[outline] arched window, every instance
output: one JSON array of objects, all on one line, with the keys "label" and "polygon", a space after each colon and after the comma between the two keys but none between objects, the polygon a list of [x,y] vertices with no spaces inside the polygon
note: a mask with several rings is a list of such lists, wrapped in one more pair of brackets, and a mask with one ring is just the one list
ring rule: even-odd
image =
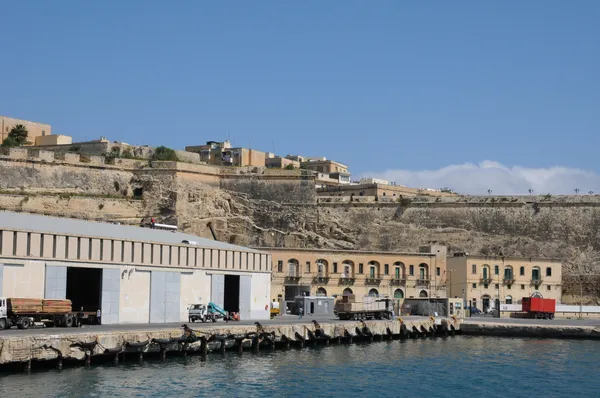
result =
[{"label": "arched window", "polygon": [[344,278],[353,278],[354,276],[354,262],[350,260],[344,260],[342,263],[342,273],[341,277]]},{"label": "arched window", "polygon": [[406,269],[404,263],[400,262],[395,262],[394,265],[394,275],[395,279],[405,279],[406,277]]},{"label": "arched window", "polygon": [[504,277],[505,281],[510,281],[514,280],[513,273],[513,269],[511,265],[506,265],[504,271]]},{"label": "arched window", "polygon": [[404,292],[400,289],[396,289],[394,292],[394,298],[399,299],[400,299],[404,298]]},{"label": "arched window", "polygon": [[317,296],[327,296],[327,292],[325,288],[321,287],[317,289]]},{"label": "arched window", "polygon": [[371,261],[368,263],[369,267],[369,278],[378,278],[379,276],[379,263],[376,261]]},{"label": "arched window", "polygon": [[378,290],[373,288],[374,289],[370,289],[369,294],[369,296],[376,297],[379,295]]},{"label": "arched window", "polygon": [[482,279],[487,280],[487,279],[491,279],[490,276],[490,269],[489,265],[485,264],[482,266],[482,270],[483,276],[482,274]]},{"label": "arched window", "polygon": [[505,301],[506,304],[512,304],[512,296],[508,295],[510,296],[506,296]]},{"label": "arched window", "polygon": [[300,276],[300,268],[298,260],[294,259],[289,259],[288,262],[288,276],[292,277],[296,277]]},{"label": "arched window", "polygon": [[428,265],[424,263],[421,263],[419,266],[419,279],[424,280],[428,280],[429,278]]},{"label": "arched window", "polygon": [[348,288],[345,288],[343,291],[343,296],[348,296],[353,294],[353,293],[352,289]]},{"label": "arched window", "polygon": [[429,296],[428,295],[427,291],[423,290],[421,290],[419,294],[420,299],[421,298],[425,298]]},{"label": "arched window", "polygon": [[317,266],[318,277],[327,277],[328,273],[328,263],[326,260],[322,259],[318,259],[316,262]]}]

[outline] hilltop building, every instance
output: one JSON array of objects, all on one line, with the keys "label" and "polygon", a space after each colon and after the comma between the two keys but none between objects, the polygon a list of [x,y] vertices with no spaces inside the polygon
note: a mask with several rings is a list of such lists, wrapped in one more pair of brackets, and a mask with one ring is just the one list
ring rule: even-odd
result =
[{"label": "hilltop building", "polygon": [[52,135],[52,129],[51,125],[3,116],[0,116],[0,143],[5,140],[13,127],[20,124],[25,126],[28,132],[28,139],[31,144],[29,145],[58,145],[55,143],[72,143],[72,137],[61,135]]}]

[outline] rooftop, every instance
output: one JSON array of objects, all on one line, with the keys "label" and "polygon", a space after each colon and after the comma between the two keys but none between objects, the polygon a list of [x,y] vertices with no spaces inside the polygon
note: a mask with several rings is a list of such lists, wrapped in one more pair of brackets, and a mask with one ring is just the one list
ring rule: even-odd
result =
[{"label": "rooftop", "polygon": [[0,229],[11,229],[34,232],[54,234],[76,235],[90,237],[118,239],[134,241],[170,244],[181,244],[185,240],[197,242],[199,247],[214,249],[253,252],[260,252],[253,249],[212,240],[185,233],[132,226],[119,225],[108,223],[30,214],[0,211]]},{"label": "rooftop", "polygon": [[411,252],[402,252],[380,251],[356,250],[334,249],[303,248],[270,247],[255,247],[255,249],[265,252],[302,252],[309,253],[313,252],[318,253],[330,253],[354,255],[402,255],[428,257],[432,257],[436,255],[433,253]]}]

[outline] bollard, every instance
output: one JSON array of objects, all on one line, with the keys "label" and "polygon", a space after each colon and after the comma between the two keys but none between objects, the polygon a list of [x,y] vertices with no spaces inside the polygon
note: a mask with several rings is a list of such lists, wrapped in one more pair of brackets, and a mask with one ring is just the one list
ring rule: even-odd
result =
[{"label": "bollard", "polygon": [[63,366],[63,359],[62,357],[58,357],[57,360],[57,368],[60,372],[62,370]]},{"label": "bollard", "polygon": [[32,363],[31,358],[23,363],[23,368],[24,372],[30,373],[31,371]]},{"label": "bollard", "polygon": [[85,353],[85,366],[88,367],[91,365],[91,352],[87,351]]},{"label": "bollard", "polygon": [[259,341],[257,337],[256,337],[252,339],[252,350],[254,353],[258,353],[259,351]]},{"label": "bollard", "polygon": [[113,360],[114,364],[114,365],[118,365],[119,361],[119,353],[116,353]]},{"label": "bollard", "polygon": [[161,347],[160,352],[161,360],[164,362],[166,359],[166,348],[162,346]]},{"label": "bollard", "polygon": [[238,345],[238,353],[242,354],[243,352],[243,340],[240,339],[237,341]]},{"label": "bollard", "polygon": [[201,354],[202,356],[206,356],[208,352],[208,348],[207,341],[206,337],[201,337],[201,349],[200,347]]},{"label": "bollard", "polygon": [[139,352],[138,353],[138,361],[141,363],[143,360],[143,352],[141,351]]}]

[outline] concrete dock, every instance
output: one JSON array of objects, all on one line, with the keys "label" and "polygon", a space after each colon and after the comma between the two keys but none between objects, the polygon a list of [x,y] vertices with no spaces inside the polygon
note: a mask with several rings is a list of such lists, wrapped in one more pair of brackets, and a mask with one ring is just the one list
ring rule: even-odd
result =
[{"label": "concrete dock", "polygon": [[210,352],[222,352],[229,350],[240,352],[249,351],[286,349],[311,345],[348,344],[360,341],[370,342],[374,341],[447,335],[460,332],[461,321],[453,318],[436,319],[430,318],[400,319],[386,321],[342,322],[307,320],[303,322],[285,323],[270,322],[265,324],[241,325],[233,322],[207,325],[190,324],[173,327],[157,328],[156,326],[104,331],[91,329],[87,331],[79,329],[45,329],[19,335],[0,336],[0,366],[21,363],[24,370],[31,370],[35,363],[53,361],[60,370],[64,361],[75,361],[88,365],[100,358],[117,363],[125,358],[139,360],[148,355],[164,359],[171,355],[204,355]]},{"label": "concrete dock", "polygon": [[600,322],[597,320],[558,320],[553,321],[545,320],[519,319],[484,319],[471,318],[461,324],[461,334],[465,335],[484,336],[511,337],[563,338],[574,339],[600,339]]}]

